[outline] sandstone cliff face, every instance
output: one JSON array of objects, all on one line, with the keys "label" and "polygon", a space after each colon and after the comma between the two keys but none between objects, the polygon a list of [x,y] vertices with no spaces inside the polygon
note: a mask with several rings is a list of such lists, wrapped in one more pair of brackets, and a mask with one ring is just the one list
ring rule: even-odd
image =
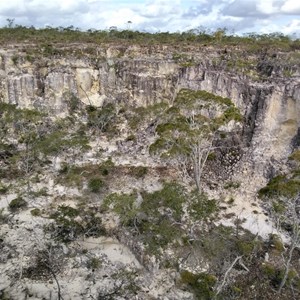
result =
[{"label": "sandstone cliff face", "polygon": [[[221,96],[230,98],[243,114],[245,119],[242,138],[245,146],[251,148],[246,152],[258,165],[271,159],[279,160],[285,157],[291,151],[292,141],[298,132],[300,111],[300,87],[299,70],[293,65],[293,75],[289,77],[284,77],[279,65],[260,80],[243,72],[228,69],[222,60],[218,59],[222,55],[213,49],[191,49],[179,55],[175,50],[167,47],[140,47],[134,46],[125,48],[113,46],[96,49],[100,58],[85,58],[84,49],[82,58],[70,56],[48,57],[43,55],[31,62],[27,61],[21,48],[0,50],[1,57],[0,66],[0,94],[2,101],[17,105],[22,108],[34,108],[47,111],[57,116],[66,115],[68,111],[67,106],[70,97],[75,97],[85,104],[101,107],[104,103],[110,102],[130,106],[145,106],[159,102],[166,101],[172,103],[180,89],[185,88],[196,90],[204,90]],[[264,62],[257,58],[258,64],[257,69],[262,72]]]}]

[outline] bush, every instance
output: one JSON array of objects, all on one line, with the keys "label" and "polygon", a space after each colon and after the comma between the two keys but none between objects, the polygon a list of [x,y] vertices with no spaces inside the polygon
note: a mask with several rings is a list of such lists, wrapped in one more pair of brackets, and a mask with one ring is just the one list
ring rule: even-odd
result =
[{"label": "bush", "polygon": [[81,210],[68,206],[63,205],[58,207],[57,211],[56,211],[50,215],[50,218],[54,220],[54,223],[52,223],[45,228],[51,235],[55,240],[66,242],[74,241],[78,236],[83,235],[87,237],[97,237],[106,234],[105,230],[102,226],[102,220],[97,215],[97,211],[95,208],[81,209]]},{"label": "bush", "polygon": [[104,199],[102,208],[105,210],[109,210],[110,209],[117,214],[120,218],[121,223],[126,226],[130,226],[132,223],[135,216],[137,212],[137,209],[135,205],[136,199],[136,195],[132,194],[121,194],[113,193],[111,194],[110,194]]},{"label": "bush", "polygon": [[0,194],[6,194],[9,188],[7,187],[9,186],[2,185],[0,182]]},{"label": "bush", "polygon": [[208,300],[212,299],[214,295],[213,288],[217,280],[216,277],[210,274],[204,273],[194,274],[188,271],[184,271],[180,273],[181,279],[181,283],[187,285],[194,294],[196,298],[196,299],[203,300]]},{"label": "bush", "polygon": [[94,257],[90,258],[87,262],[87,268],[90,269],[99,269],[101,266],[101,261],[100,259],[96,257]]},{"label": "bush", "polygon": [[283,175],[279,175],[271,179],[267,185],[264,188],[260,189],[258,193],[260,198],[266,197],[270,197],[270,198],[278,196],[289,197],[287,198],[294,197],[300,190],[300,181],[296,178],[298,174],[296,172],[292,178],[287,178],[287,177]]},{"label": "bush", "polygon": [[9,203],[9,207],[10,211],[15,212],[21,209],[26,207],[27,205],[27,203],[23,198],[19,196],[20,197],[18,197],[14,199]]},{"label": "bush", "polygon": [[218,212],[218,208],[216,200],[212,199],[208,199],[206,195],[203,193],[200,194],[197,190],[192,192],[189,196],[190,200],[190,204],[188,208],[190,214],[194,220],[204,220],[211,217],[216,213]]},{"label": "bush", "polygon": [[103,107],[98,109],[97,107],[92,106],[88,106],[86,110],[87,111],[88,119],[88,125],[89,127],[98,128],[100,131],[105,132],[112,131],[113,127],[112,125],[114,120],[116,116],[116,110],[114,105],[110,103],[108,103],[103,106]]},{"label": "bush", "polygon": [[131,167],[130,170],[130,174],[135,177],[137,178],[141,178],[145,176],[147,174],[148,170],[148,168],[144,166],[140,166],[136,167]]},{"label": "bush", "polygon": [[94,193],[98,193],[103,186],[104,185],[102,180],[100,179],[102,178],[93,178],[88,181],[88,187],[90,191]]},{"label": "bush", "polygon": [[35,208],[30,211],[30,212],[32,216],[40,216],[41,214],[41,210],[37,208]]}]

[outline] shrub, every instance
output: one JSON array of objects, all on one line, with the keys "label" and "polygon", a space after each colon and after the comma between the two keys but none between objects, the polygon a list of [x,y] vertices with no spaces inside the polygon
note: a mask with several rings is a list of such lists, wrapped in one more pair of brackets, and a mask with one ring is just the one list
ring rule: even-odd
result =
[{"label": "shrub", "polygon": [[88,126],[90,127],[97,128],[103,132],[107,132],[111,130],[112,130],[113,119],[114,120],[116,116],[116,111],[114,105],[110,103],[108,103],[103,106],[103,107],[98,109],[97,107],[92,106],[88,106],[86,110],[87,111],[88,119]]},{"label": "shrub", "polygon": [[111,194],[110,194],[104,199],[102,208],[105,210],[109,210],[110,209],[116,213],[120,218],[121,223],[126,226],[130,226],[132,223],[135,216],[137,212],[137,209],[135,205],[136,199],[136,195],[132,194],[121,194],[113,193]]},{"label": "shrub", "polygon": [[276,234],[270,234],[269,237],[269,241],[270,245],[272,245],[276,251],[277,250],[279,252],[283,252],[285,250],[284,245],[281,238]]},{"label": "shrub", "polygon": [[231,189],[236,189],[240,187],[240,182],[235,182],[231,181],[229,182],[224,185],[224,189],[229,189],[233,188]]},{"label": "shrub", "polygon": [[6,223],[8,219],[8,215],[4,213],[4,208],[1,208],[0,211],[0,224],[2,224]]},{"label": "shrub", "polygon": [[94,193],[98,193],[103,186],[104,185],[102,180],[100,179],[102,178],[93,178],[88,181],[88,187],[90,191]]},{"label": "shrub", "polygon": [[90,258],[87,262],[87,268],[90,269],[99,269],[101,266],[101,261],[100,259],[96,257],[94,257]]},{"label": "shrub", "polygon": [[197,299],[204,300],[208,300],[212,299],[214,295],[213,288],[217,280],[216,277],[210,274],[204,273],[194,274],[188,271],[184,271],[180,273],[181,279],[181,283],[187,285],[194,294],[196,298]]},{"label": "shrub", "polygon": [[198,191],[193,191],[189,196],[190,200],[190,204],[188,208],[190,214],[194,220],[204,220],[213,216],[218,210],[218,208],[216,200],[212,199],[208,199],[206,195],[203,193],[200,194]]},{"label": "shrub", "polygon": [[148,168],[144,166],[140,166],[136,167],[131,167],[130,170],[130,174],[135,177],[137,178],[141,178],[145,176],[147,174],[148,170]]},{"label": "shrub", "polygon": [[27,202],[20,196],[12,200],[9,204],[9,209],[13,212],[19,211],[18,210],[26,207],[27,206]]},{"label": "shrub", "polygon": [[[258,193],[260,198],[267,197],[273,197],[277,196],[292,197],[299,193],[300,189],[300,182],[296,177],[294,178],[287,178],[286,176],[282,175],[278,175],[270,180],[269,182],[264,188],[260,189]],[[297,173],[293,175],[297,176]]]},{"label": "shrub", "polygon": [[183,213],[183,205],[186,200],[186,191],[182,186],[175,182],[171,182],[169,183],[165,183],[162,189],[158,191],[151,193],[144,193],[143,198],[144,200],[141,205],[141,210],[147,214],[156,218],[159,216],[158,212],[158,208],[163,208],[171,210],[172,216],[175,220],[179,221]]},{"label": "shrub", "polygon": [[6,194],[9,188],[7,187],[9,186],[2,185],[0,182],[0,194]]},{"label": "shrub", "polygon": [[97,237],[106,234],[105,230],[102,226],[102,220],[97,215],[97,210],[93,208],[83,209],[80,210],[69,206],[62,205],[58,207],[57,211],[56,211],[49,216],[55,221],[48,226],[44,229],[51,234],[52,238],[59,241],[68,242],[76,240],[77,236],[83,235],[87,237],[94,236],[92,237]]},{"label": "shrub", "polygon": [[289,160],[293,160],[299,162],[300,162],[300,150],[298,150],[294,151],[289,157]]},{"label": "shrub", "polygon": [[136,136],[133,134],[132,134],[128,136],[125,141],[129,142],[128,141],[136,142],[137,140]]},{"label": "shrub", "polygon": [[40,216],[41,214],[41,210],[37,208],[35,208],[30,211],[30,212],[32,216]]}]

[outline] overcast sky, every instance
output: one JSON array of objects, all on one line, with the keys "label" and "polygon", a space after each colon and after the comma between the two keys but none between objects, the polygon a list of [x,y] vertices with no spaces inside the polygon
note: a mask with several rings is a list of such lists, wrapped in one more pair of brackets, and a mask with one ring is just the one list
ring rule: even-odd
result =
[{"label": "overcast sky", "polygon": [[26,26],[44,27],[49,26],[56,27],[61,26],[66,27],[72,25],[81,29],[108,29],[113,26],[122,29],[142,30],[154,32],[161,31],[184,31],[201,27],[213,30],[224,27],[236,33],[242,33],[255,32],[260,33],[281,32],[285,34],[300,36],[300,0],[47,0],[0,0],[0,26],[8,25],[7,19],[15,19],[15,23]]}]

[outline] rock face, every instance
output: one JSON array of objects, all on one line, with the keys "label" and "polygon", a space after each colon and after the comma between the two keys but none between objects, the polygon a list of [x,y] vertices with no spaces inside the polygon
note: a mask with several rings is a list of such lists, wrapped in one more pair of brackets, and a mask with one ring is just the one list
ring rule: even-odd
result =
[{"label": "rock face", "polygon": [[[221,130],[229,149],[239,148],[239,152],[229,151],[224,154],[225,164],[215,166],[218,171],[205,170],[211,181],[212,187],[206,187],[210,198],[218,199],[226,209],[227,218],[219,221],[226,225],[234,225],[236,221],[245,219],[244,228],[265,237],[273,230],[256,198],[257,191],[283,166],[292,150],[299,147],[300,97],[300,71],[298,66],[293,65],[287,78],[280,63],[255,56],[248,68],[231,67],[235,56],[234,50],[226,51],[226,55],[221,50],[210,48],[192,48],[180,49],[169,46],[101,46],[96,46],[92,55],[79,46],[61,47],[59,54],[50,55],[31,45],[34,55],[28,56],[24,46],[15,45],[14,48],[0,49],[0,102],[15,104],[21,108],[32,108],[46,112],[52,117],[65,117],[72,113],[72,106],[76,104],[100,107],[109,103],[116,105],[120,110],[126,106],[130,114],[131,108],[145,107],[162,102],[172,105],[181,89],[202,90],[220,96],[230,98],[243,117],[241,123],[233,118]],[[102,195],[85,196],[88,190],[87,182],[81,187],[68,187],[55,180],[57,173],[69,172],[70,168],[63,169],[65,162],[81,167],[79,176],[93,174],[96,164],[112,161],[118,167],[107,188],[111,192],[137,193],[138,206],[143,202],[143,191],[155,192],[162,188],[160,178],[164,173],[170,181],[180,177],[180,171],[174,167],[164,169],[164,161],[149,154],[149,143],[155,142],[156,134],[153,124],[145,128],[135,128],[136,132],[130,136],[126,130],[129,125],[126,119],[118,129],[120,135],[111,139],[90,129],[90,140],[86,152],[76,154],[75,150],[67,155],[69,144],[62,151],[61,157],[53,157],[53,169],[40,169],[41,182],[34,177],[33,190],[10,177],[0,189],[0,214],[23,188],[30,206],[25,211],[8,215],[13,220],[0,227],[1,268],[0,275],[5,279],[0,284],[0,299],[2,290],[7,289],[15,299],[27,299],[28,295],[35,295],[37,299],[57,299],[53,293],[57,288],[54,280],[35,282],[29,258],[36,243],[45,238],[42,226],[50,224],[49,218],[43,215],[43,207],[62,204],[88,209],[90,215],[96,208],[92,204],[102,204]],[[115,231],[120,221],[115,215],[101,210],[99,214],[109,232],[119,239],[92,237],[67,244],[62,244],[53,252],[58,258],[68,256],[61,269],[56,265],[65,299],[80,299],[101,298],[102,293],[108,295],[117,288],[119,279],[124,290],[123,299],[132,299],[132,294],[127,294],[130,285],[123,285],[124,272],[131,269],[132,282],[139,284],[140,292],[136,299],[194,299],[193,294],[176,288],[179,280],[174,270],[160,266],[158,261],[145,255],[145,247],[125,230]],[[205,262],[193,261],[198,256],[190,253],[178,265],[194,272],[197,264],[199,273],[206,270]],[[76,127],[71,121],[57,127],[58,135],[52,135],[54,147],[57,138],[63,139],[60,135],[63,126]],[[201,107],[206,117],[217,116],[219,111]],[[147,222],[150,217],[141,212],[133,221]],[[164,255],[179,261],[176,253],[166,251]],[[37,254],[45,254],[42,250],[49,249],[40,243]],[[73,222],[86,222],[79,213]],[[33,215],[31,208],[39,208],[39,215]],[[18,278],[17,283],[11,287],[11,278]],[[83,130],[74,128],[74,133],[81,135]],[[13,190],[6,194],[5,187],[11,186]],[[108,164],[101,173],[108,175]],[[26,270],[32,271],[27,277],[23,274]],[[231,180],[227,190],[223,185]],[[161,212],[167,215],[168,211],[163,208]],[[223,171],[228,167],[230,175]],[[25,161],[30,162],[26,153]],[[114,282],[108,278],[118,278]],[[148,174],[142,173],[148,168]],[[77,118],[79,113],[71,116]],[[91,168],[84,169],[85,164]],[[238,187],[230,189],[230,185]]]},{"label": "rock face", "polygon": [[[263,73],[265,61],[257,57],[257,69],[263,76],[260,80],[250,75],[245,75],[247,71],[239,72],[227,68],[223,61],[218,58],[223,56],[214,49],[188,49],[183,55],[174,54],[174,49],[167,47],[142,47],[134,46],[124,47],[109,47],[97,48],[98,58],[92,58],[82,53],[82,58],[76,58],[71,55],[51,57],[42,54],[36,60],[31,62],[27,61],[22,48],[0,50],[0,96],[2,101],[17,105],[22,108],[35,108],[48,111],[56,115],[66,115],[72,97],[86,104],[100,107],[105,103],[110,102],[131,106],[145,106],[163,101],[172,102],[181,88],[187,88],[195,90],[204,90],[231,99],[244,115],[243,140],[246,146],[252,148],[251,155],[256,162],[266,161],[271,158],[278,160],[286,156],[291,149],[291,142],[298,133],[300,109],[300,89],[299,70],[293,66],[293,77],[283,77],[284,70],[280,66],[272,67],[273,72]],[[185,63],[191,57],[193,57],[193,63]]]}]

